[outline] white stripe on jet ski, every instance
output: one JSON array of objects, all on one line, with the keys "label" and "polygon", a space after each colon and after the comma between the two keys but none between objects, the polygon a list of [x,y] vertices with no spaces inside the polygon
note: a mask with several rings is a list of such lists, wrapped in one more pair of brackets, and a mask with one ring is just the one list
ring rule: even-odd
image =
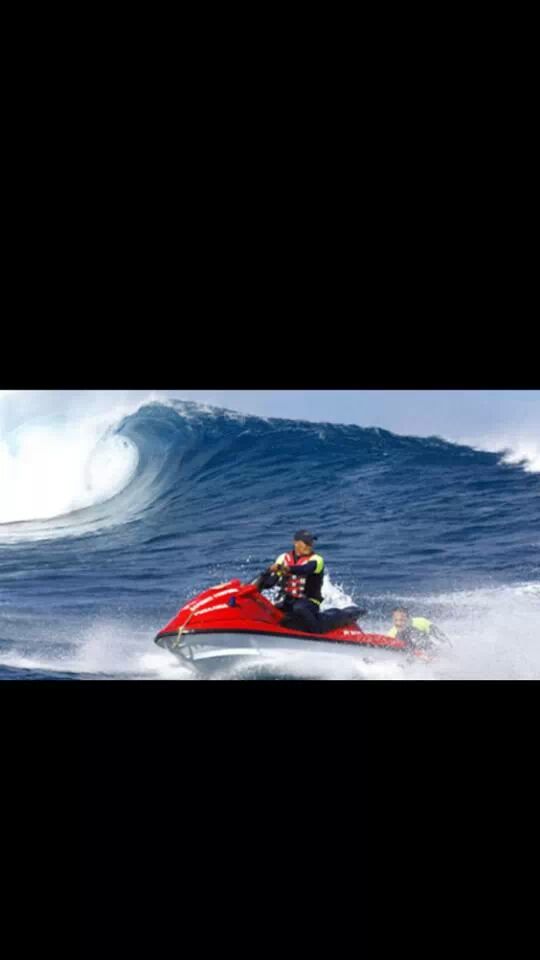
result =
[{"label": "white stripe on jet ski", "polygon": [[233,648],[213,648],[215,649],[205,652],[199,653],[194,651],[193,660],[195,662],[202,659],[215,658],[234,656],[256,656],[260,654],[259,650],[255,648],[248,649],[244,648],[235,649]]}]

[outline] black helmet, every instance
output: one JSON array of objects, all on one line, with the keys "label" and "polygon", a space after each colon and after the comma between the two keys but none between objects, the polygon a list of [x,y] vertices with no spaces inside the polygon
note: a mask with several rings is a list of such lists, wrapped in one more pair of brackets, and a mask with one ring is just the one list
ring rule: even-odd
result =
[{"label": "black helmet", "polygon": [[297,530],[294,535],[294,541],[301,541],[311,546],[318,537],[306,530]]}]

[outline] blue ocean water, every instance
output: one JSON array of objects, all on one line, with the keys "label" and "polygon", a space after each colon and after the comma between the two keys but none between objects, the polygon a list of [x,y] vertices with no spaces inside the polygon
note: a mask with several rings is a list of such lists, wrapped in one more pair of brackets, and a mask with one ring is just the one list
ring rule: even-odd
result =
[{"label": "blue ocean water", "polygon": [[540,677],[540,474],[503,461],[500,454],[480,451],[435,438],[401,437],[377,428],[257,418],[180,401],[147,402],[130,412],[72,422],[57,417],[25,422],[2,436],[0,526],[0,679],[188,679],[170,653],[154,646],[153,637],[187,599],[210,585],[236,577],[251,580],[291,544],[291,533],[301,525],[319,533],[317,548],[327,563],[326,604],[359,603],[369,611],[362,625],[367,631],[386,631],[395,602],[406,602],[414,614],[432,617],[454,640],[452,651],[424,677]]}]

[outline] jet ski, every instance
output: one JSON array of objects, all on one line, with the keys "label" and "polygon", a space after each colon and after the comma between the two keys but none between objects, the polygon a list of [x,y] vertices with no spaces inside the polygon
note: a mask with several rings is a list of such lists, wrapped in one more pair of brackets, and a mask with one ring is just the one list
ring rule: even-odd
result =
[{"label": "jet ski", "polygon": [[274,659],[299,657],[306,665],[306,653],[316,657],[319,667],[324,659],[338,656],[359,657],[365,665],[381,660],[418,656],[426,660],[425,654],[414,651],[403,641],[381,634],[365,633],[355,620],[363,612],[354,607],[341,611],[331,610],[333,628],[325,633],[310,633],[294,628],[284,611],[275,606],[259,592],[256,584],[245,584],[237,579],[207,589],[185,604],[170,622],[159,631],[155,638],[155,643],[177,655],[182,663],[202,675],[250,664],[265,664]]}]

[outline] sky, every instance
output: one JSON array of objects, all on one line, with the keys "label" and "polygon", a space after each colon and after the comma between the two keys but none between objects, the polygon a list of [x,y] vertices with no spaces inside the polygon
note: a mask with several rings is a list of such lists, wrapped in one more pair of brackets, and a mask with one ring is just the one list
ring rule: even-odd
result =
[{"label": "sky", "polygon": [[[342,390],[233,390],[223,391],[178,389],[173,391],[155,391],[155,397],[165,396],[205,403],[266,417],[278,417],[381,427],[399,434],[421,436],[439,435],[448,440],[494,450],[511,448],[518,455],[540,458],[540,390],[454,390]],[[7,425],[6,414],[9,410],[10,427],[17,420],[40,415],[70,412],[104,412],[108,407],[131,403],[149,397],[149,391],[0,391],[0,430]]]}]

